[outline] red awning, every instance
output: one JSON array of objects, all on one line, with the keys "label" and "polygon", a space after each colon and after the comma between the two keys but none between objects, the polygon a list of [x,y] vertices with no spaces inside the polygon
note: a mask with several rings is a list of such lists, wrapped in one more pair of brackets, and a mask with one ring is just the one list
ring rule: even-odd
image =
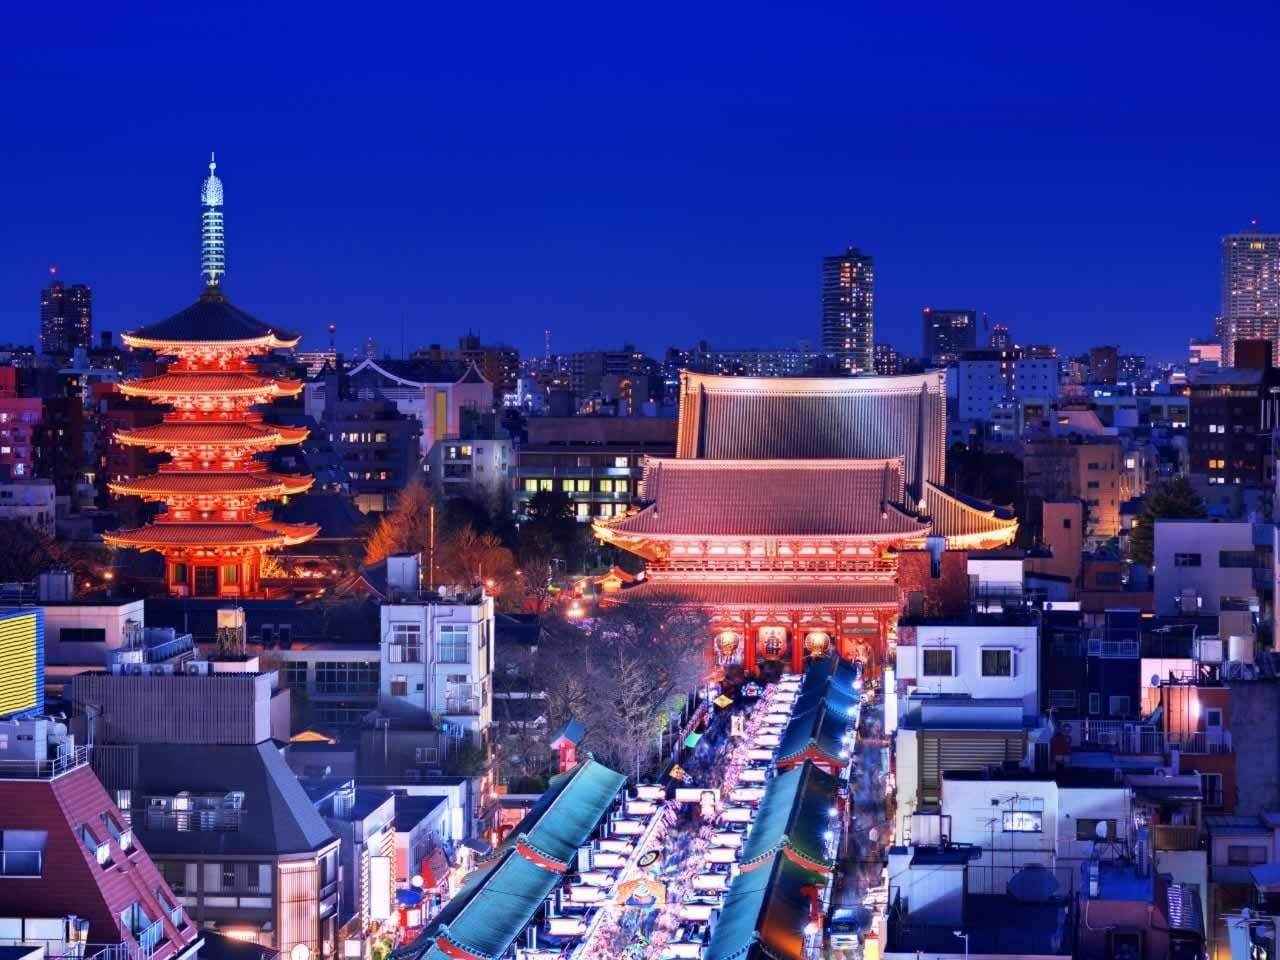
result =
[{"label": "red awning", "polygon": [[448,861],[442,850],[437,847],[423,860],[421,871],[425,890],[432,890],[447,884],[450,868]]}]

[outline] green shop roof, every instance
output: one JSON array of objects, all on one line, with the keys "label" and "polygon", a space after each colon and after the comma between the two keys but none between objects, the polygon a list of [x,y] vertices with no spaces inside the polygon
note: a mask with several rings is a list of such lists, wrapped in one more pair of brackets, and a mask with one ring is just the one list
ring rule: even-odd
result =
[{"label": "green shop roof", "polygon": [[528,813],[511,831],[496,852],[495,856],[523,841],[540,854],[566,866],[573,861],[579,848],[588,840],[616,798],[626,781],[626,777],[588,757],[570,770],[552,779],[548,788],[538,799]]},{"label": "green shop roof", "polygon": [[526,859],[517,850],[509,850],[499,861],[472,875],[457,895],[444,906],[413,945],[398,956],[416,956],[429,960],[445,955],[435,943],[441,938],[477,957],[495,958],[503,955],[535,917],[542,904],[563,879],[563,874],[546,870]]},{"label": "green shop roof", "polygon": [[833,761],[840,761],[840,753],[844,749],[843,738],[845,731],[852,725],[852,719],[845,711],[833,712],[824,704],[804,714],[793,717],[784,732],[775,759],[780,764],[802,756],[811,748]]},{"label": "green shop roof", "polygon": [[788,849],[810,863],[829,869],[831,862],[825,854],[825,833],[831,829],[831,811],[837,804],[839,779],[822,771],[811,762],[804,763],[771,779],[760,803],[756,819],[743,848],[740,860],[744,868]]},{"label": "green shop roof", "polygon": [[709,943],[702,954],[702,960],[804,960],[804,929],[809,920],[810,900],[802,888],[811,883],[811,874],[784,856],[776,855],[771,863],[738,875],[731,885]]}]

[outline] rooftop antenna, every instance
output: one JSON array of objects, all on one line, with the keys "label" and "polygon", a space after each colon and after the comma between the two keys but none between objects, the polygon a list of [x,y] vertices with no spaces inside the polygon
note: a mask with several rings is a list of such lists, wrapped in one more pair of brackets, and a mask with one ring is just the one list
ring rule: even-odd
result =
[{"label": "rooftop antenna", "polygon": [[329,352],[336,355],[335,337],[336,329],[336,324],[331,322],[328,326],[329,340]]},{"label": "rooftop antenna", "polygon": [[548,328],[544,330],[545,344],[545,361],[549,364],[552,356],[551,349],[551,330]]}]

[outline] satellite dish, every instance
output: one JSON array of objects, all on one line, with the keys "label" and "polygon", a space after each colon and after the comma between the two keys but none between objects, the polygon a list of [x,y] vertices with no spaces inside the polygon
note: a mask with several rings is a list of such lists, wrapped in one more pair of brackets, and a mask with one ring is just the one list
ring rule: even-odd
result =
[{"label": "satellite dish", "polygon": [[1106,841],[1110,839],[1109,834],[1109,826],[1107,820],[1099,820],[1095,826],[1095,834],[1098,840],[1102,841]]},{"label": "satellite dish", "polygon": [[1007,882],[1007,892],[1012,898],[1021,903],[1044,903],[1054,896],[1057,890],[1057,882],[1054,874],[1043,866],[1031,865],[1018,870]]}]

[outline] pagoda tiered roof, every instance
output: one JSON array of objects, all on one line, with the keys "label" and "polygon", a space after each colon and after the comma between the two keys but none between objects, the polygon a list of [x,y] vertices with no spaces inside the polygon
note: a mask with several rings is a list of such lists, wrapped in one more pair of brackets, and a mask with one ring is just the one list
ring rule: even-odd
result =
[{"label": "pagoda tiered roof", "polygon": [[268,472],[248,473],[211,472],[205,473],[163,471],[159,474],[110,483],[109,488],[117,495],[142,497],[146,499],[162,499],[169,496],[210,497],[256,496],[264,500],[276,499],[282,496],[303,493],[313,485],[315,479],[309,476],[280,474]]},{"label": "pagoda tiered roof", "polygon": [[286,524],[268,521],[258,523],[248,522],[241,523],[175,522],[160,521],[143,527],[104,533],[104,541],[112,546],[131,547],[141,550],[172,550],[176,548],[277,548],[306,542],[318,534],[319,526],[307,524]]},{"label": "pagoda tiered roof", "polygon": [[118,388],[123,394],[162,400],[169,398],[201,396],[243,398],[262,398],[262,402],[276,398],[296,395],[302,388],[302,381],[280,380],[263,376],[250,371],[171,371],[160,375],[121,383]]},{"label": "pagoda tiered roof", "polygon": [[153,349],[160,353],[171,353],[181,346],[212,347],[260,352],[296,345],[300,338],[296,335],[271,327],[231,304],[218,286],[209,286],[195,304],[165,319],[122,335],[123,342],[130,347]]},{"label": "pagoda tiered roof", "polygon": [[126,445],[162,448],[169,446],[213,446],[270,448],[301,442],[308,434],[308,428],[252,422],[190,421],[167,421],[129,430],[116,431],[115,440]]},{"label": "pagoda tiered roof", "polygon": [[646,461],[640,497],[648,504],[639,513],[597,523],[600,530],[636,537],[659,539],[686,537],[861,538],[900,540],[927,536],[930,524],[899,506],[904,491],[903,458],[846,460],[707,460],[652,458]]}]

